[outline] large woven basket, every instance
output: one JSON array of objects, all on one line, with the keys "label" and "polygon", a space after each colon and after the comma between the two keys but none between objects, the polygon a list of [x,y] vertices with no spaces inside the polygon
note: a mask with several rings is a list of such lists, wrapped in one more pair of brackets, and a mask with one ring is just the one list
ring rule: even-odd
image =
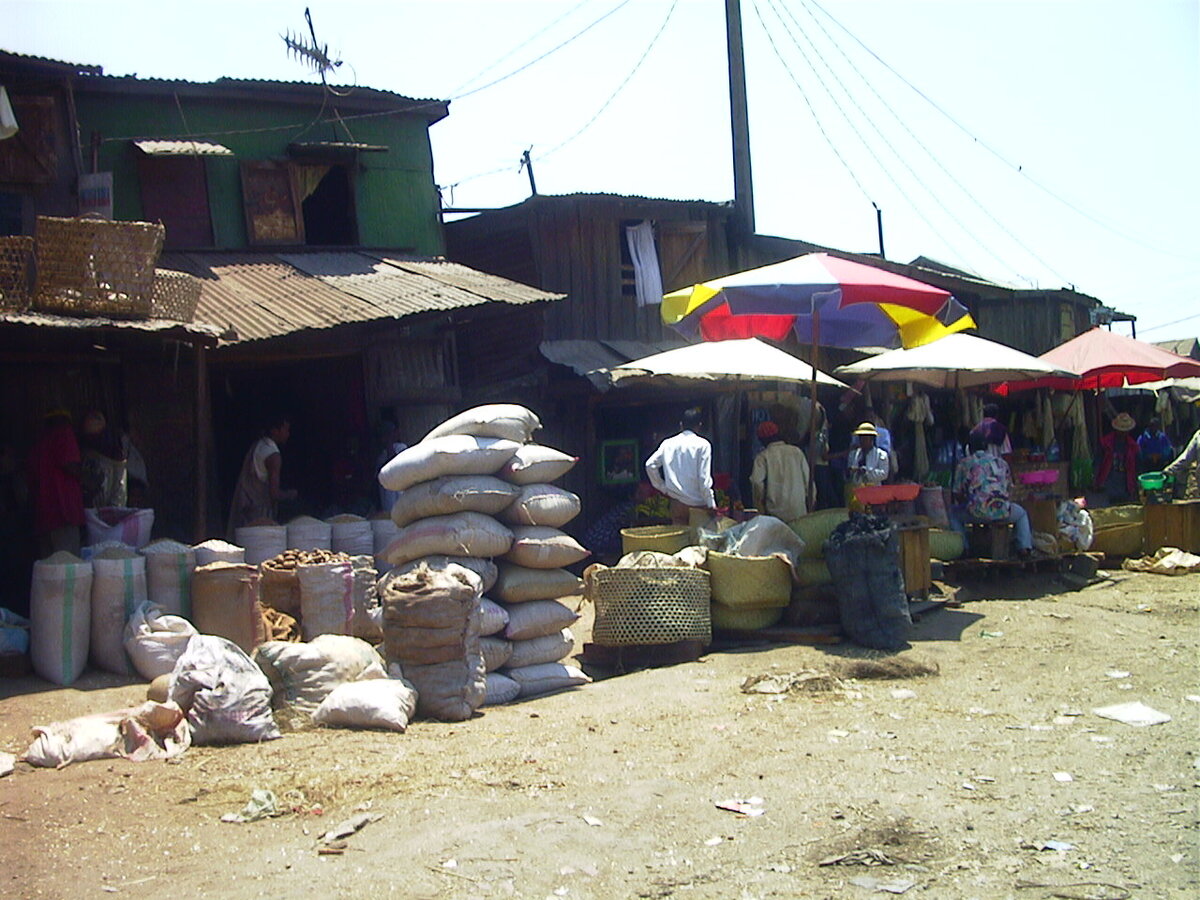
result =
[{"label": "large woven basket", "polygon": [[202,284],[201,280],[189,274],[166,269],[155,269],[153,277],[150,313],[150,318],[171,320],[188,323],[193,321],[200,297]]},{"label": "large woven basket", "polygon": [[34,243],[33,238],[26,236],[2,236],[0,240],[0,311],[23,311],[28,308],[30,297],[30,280]]},{"label": "large woven basket", "polygon": [[790,602],[792,579],[788,563],[775,556],[755,557],[731,555],[709,550],[706,566],[711,576],[712,601],[733,609],[761,609],[785,607]]},{"label": "large woven basket", "polygon": [[115,318],[147,318],[150,312],[154,271],[165,238],[165,229],[161,224],[84,218],[62,218],[38,216],[35,229],[36,285],[33,307],[41,311],[73,316],[101,316]]},{"label": "large woven basket", "polygon": [[655,525],[621,529],[623,555],[640,550],[651,550],[669,554],[673,554],[694,543],[693,531],[690,527],[682,525]]},{"label": "large woven basket", "polygon": [[709,573],[686,567],[608,567],[593,564],[584,572],[585,598],[595,603],[595,620],[592,633],[593,642],[603,646],[620,646],[665,644],[688,640],[711,643],[711,630]]},{"label": "large woven basket", "polygon": [[714,602],[711,612],[713,627],[718,630],[744,631],[757,630],[775,625],[783,617],[784,609],[775,607],[753,609],[733,608]]},{"label": "large woven basket", "polygon": [[1114,557],[1137,557],[1143,554],[1145,535],[1145,523],[1136,521],[1123,524],[1095,528],[1093,540],[1090,550]]}]

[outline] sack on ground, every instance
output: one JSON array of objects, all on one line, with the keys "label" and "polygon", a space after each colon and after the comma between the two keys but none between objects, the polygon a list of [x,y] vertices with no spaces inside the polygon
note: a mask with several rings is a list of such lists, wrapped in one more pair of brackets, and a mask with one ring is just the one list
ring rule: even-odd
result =
[{"label": "sack on ground", "polygon": [[478,577],[468,570],[458,566],[442,570],[421,567],[390,579],[384,592],[384,643],[387,660],[397,662],[407,670],[409,663],[428,665],[464,659],[468,653],[478,652],[481,586]]},{"label": "sack on ground", "polygon": [[435,555],[457,555],[482,558],[500,556],[509,550],[513,539],[512,532],[493,518],[476,512],[462,512],[454,514],[423,519],[401,528],[398,536],[385,552],[385,558],[396,567],[421,556]]},{"label": "sack on ground", "polygon": [[492,672],[507,664],[512,654],[513,643],[501,637],[490,636],[479,638],[480,651],[484,660],[484,664],[486,672]]},{"label": "sack on ground", "polygon": [[301,628],[305,640],[310,641],[323,634],[349,635],[354,613],[354,578],[352,565],[348,562],[302,565],[297,571],[301,597]]},{"label": "sack on ground", "polygon": [[147,592],[149,601],[162,609],[165,614],[181,616],[186,619],[191,619],[191,578],[196,565],[196,553],[190,546],[168,539],[159,539],[148,544],[140,550],[146,561]]},{"label": "sack on ground", "polygon": [[510,562],[530,568],[551,569],[564,567],[585,559],[591,553],[569,535],[557,529],[544,526],[512,526],[513,537],[511,546],[503,558]]},{"label": "sack on ground", "polygon": [[556,449],[536,444],[525,444],[517,449],[513,455],[505,462],[499,472],[499,477],[514,484],[523,485],[551,482],[561,477],[571,470],[578,461],[578,457],[571,456]]},{"label": "sack on ground", "polygon": [[377,478],[384,489],[392,491],[404,491],[416,484],[446,475],[493,475],[514,455],[520,445],[512,440],[457,434],[431,438],[403,450],[381,468]]},{"label": "sack on ground", "polygon": [[873,649],[895,650],[905,643],[912,624],[898,554],[898,540],[894,528],[886,518],[875,516],[855,516],[834,530],[825,547],[826,560],[837,590],[840,622],[847,637],[854,642]]},{"label": "sack on ground", "polygon": [[381,678],[341,684],[327,695],[313,715],[313,722],[322,725],[349,728],[374,728],[400,732],[404,732],[415,713],[418,694],[411,684],[402,679]]},{"label": "sack on ground", "polygon": [[382,608],[378,593],[378,578],[373,555],[358,555],[351,558],[353,585],[353,615],[350,634],[372,643],[379,643],[382,639]]},{"label": "sack on ground", "polygon": [[559,663],[546,663],[518,668],[508,668],[502,673],[520,685],[519,697],[522,699],[550,692],[591,683],[592,679],[576,667]]},{"label": "sack on ground", "polygon": [[245,553],[244,548],[219,539],[211,539],[194,546],[197,567],[208,565],[214,562],[245,563]]},{"label": "sack on ground", "polygon": [[420,519],[469,511],[494,516],[510,505],[521,489],[492,475],[451,475],[419,483],[399,493],[391,511],[392,522],[402,527]]},{"label": "sack on ground", "polygon": [[124,675],[134,674],[134,670],[124,648],[125,626],[136,607],[147,600],[145,559],[132,550],[113,548],[104,551],[92,560],[93,571],[91,613],[90,657],[95,666],[107,672]]},{"label": "sack on ground", "polygon": [[368,519],[352,514],[341,514],[328,519],[327,523],[331,526],[331,550],[353,556],[372,556],[374,552],[372,525]]},{"label": "sack on ground", "polygon": [[288,528],[282,525],[256,525],[239,527],[234,532],[234,541],[244,549],[244,561],[249,564],[256,565],[284,553],[288,548]]},{"label": "sack on ground", "polygon": [[535,525],[561,528],[577,516],[582,508],[580,498],[574,493],[553,485],[542,483],[535,483],[522,486],[519,493],[497,518],[508,525]]},{"label": "sack on ground", "polygon": [[74,682],[86,667],[89,650],[93,565],[62,550],[45,559],[35,562],[33,566],[30,603],[30,651],[33,670],[39,676],[55,684],[68,685]]},{"label": "sack on ground", "polygon": [[280,724],[290,728],[304,727],[332,690],[345,683],[387,678],[383,660],[375,649],[363,640],[346,635],[324,634],[307,643],[267,642],[256,648],[253,658],[268,679],[273,690],[272,707],[278,711]]},{"label": "sack on ground", "polygon": [[444,721],[462,721],[470,718],[482,703],[486,692],[486,674],[483,661],[476,642],[475,649],[464,658],[431,665],[403,665],[404,675],[418,691],[417,711],[421,715]]},{"label": "sack on ground", "polygon": [[171,675],[169,698],[185,711],[192,733],[192,742],[198,745],[256,742],[278,738],[281,734],[272,715],[271,704],[272,690],[267,677],[253,660],[233,642],[214,635],[200,634],[192,637]]},{"label": "sack on ground", "polygon": [[179,616],[164,613],[162,608],[147,601],[141,604],[135,609],[126,626],[124,641],[126,651],[139,675],[147,681],[152,681],[159,676],[170,673],[192,637],[198,632],[191,622]]},{"label": "sack on ground", "polygon": [[502,673],[496,672],[488,672],[486,676],[486,691],[483,706],[506,704],[517,698],[520,693],[520,684]]},{"label": "sack on ground", "polygon": [[525,407],[515,404],[487,404],[466,410],[448,419],[430,431],[422,441],[454,434],[463,434],[484,437],[504,438],[519,443],[530,441],[533,432],[541,428],[541,423],[537,415]]},{"label": "sack on ground", "polygon": [[582,591],[583,583],[579,577],[565,569],[534,569],[502,561],[498,566],[497,580],[489,592],[502,603],[515,604],[540,600],[547,600],[578,594]]},{"label": "sack on ground", "polygon": [[534,638],[513,641],[511,653],[504,666],[511,668],[527,667],[540,664],[557,662],[568,656],[574,648],[574,636],[568,627],[554,633]]},{"label": "sack on ground", "polygon": [[175,703],[147,701],[139,706],[108,713],[96,714],[33,728],[35,739],[24,755],[25,761],[35,766],[61,768],[73,762],[110,758],[124,758],[134,761],[171,758],[183,752],[191,744],[191,732],[181,710]]},{"label": "sack on ground", "polygon": [[193,623],[202,635],[215,635],[229,639],[248,654],[266,638],[262,607],[259,598],[259,573],[256,567],[244,564],[217,563],[199,567],[193,575]]},{"label": "sack on ground", "polygon": [[504,631],[504,636],[512,641],[526,640],[556,633],[574,623],[579,617],[577,613],[556,600],[536,600],[517,604],[509,608],[509,622]]}]

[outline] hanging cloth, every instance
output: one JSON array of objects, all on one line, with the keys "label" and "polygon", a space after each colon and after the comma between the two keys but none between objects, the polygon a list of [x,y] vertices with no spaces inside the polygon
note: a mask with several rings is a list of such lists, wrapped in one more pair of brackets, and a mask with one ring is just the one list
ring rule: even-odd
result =
[{"label": "hanging cloth", "polygon": [[1173,405],[1171,401],[1169,389],[1163,389],[1156,392],[1155,405],[1155,413],[1159,417],[1164,433],[1174,423],[1175,419]]},{"label": "hanging cloth", "polygon": [[1040,442],[1043,449],[1048,451],[1055,440],[1054,415],[1049,390],[1041,390],[1039,394],[1039,405],[1041,409],[1041,429]]},{"label": "hanging cloth", "polygon": [[17,134],[19,127],[5,87],[0,84],[0,140],[11,138]]},{"label": "hanging cloth", "polygon": [[652,224],[648,220],[635,225],[625,227],[626,237],[634,269],[637,304],[640,307],[662,303],[663,289],[657,252],[655,244]]},{"label": "hanging cloth", "polygon": [[917,393],[912,397],[905,416],[914,424],[914,448],[913,465],[914,479],[918,482],[923,482],[930,469],[928,450],[926,438],[926,427],[935,424],[929,397],[924,393]]}]

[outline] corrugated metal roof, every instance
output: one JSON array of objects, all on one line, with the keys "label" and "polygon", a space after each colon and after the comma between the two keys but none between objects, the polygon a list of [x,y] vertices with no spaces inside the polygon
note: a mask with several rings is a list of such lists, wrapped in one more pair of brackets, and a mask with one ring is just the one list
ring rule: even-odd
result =
[{"label": "corrugated metal roof", "polygon": [[134,144],[140,151],[153,156],[234,156],[233,151],[221,144],[208,141],[176,140],[135,140]]},{"label": "corrugated metal roof", "polygon": [[23,63],[40,65],[46,67],[60,68],[75,73],[94,75],[101,75],[103,70],[99,65],[84,64],[24,54],[6,50],[0,50],[0,63],[8,59]]},{"label": "corrugated metal roof", "polygon": [[394,319],[434,311],[447,311],[495,303],[519,304],[557,300],[563,297],[437,259],[406,257],[381,251],[321,251],[284,253],[199,251],[163,253],[159,266],[185,271],[202,279],[202,289],[195,319],[233,330],[237,341],[261,340],[302,331],[324,329],[350,323]]},{"label": "corrugated metal roof", "polygon": [[164,319],[115,319],[104,317],[77,318],[37,312],[0,312],[0,324],[22,325],[68,329],[112,328],[155,333],[177,331],[191,335],[205,336],[216,340],[221,330],[213,325],[200,322],[188,323]]},{"label": "corrugated metal roof", "polygon": [[648,356],[687,345],[687,341],[679,340],[651,342],[631,340],[563,340],[543,341],[539,346],[540,353],[550,361],[570,368],[578,374],[583,375],[598,369],[612,368]]}]

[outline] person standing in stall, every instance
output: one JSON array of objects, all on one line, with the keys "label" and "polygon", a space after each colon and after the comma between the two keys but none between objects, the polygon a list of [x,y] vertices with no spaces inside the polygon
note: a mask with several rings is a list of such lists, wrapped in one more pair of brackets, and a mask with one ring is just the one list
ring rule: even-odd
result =
[{"label": "person standing in stall", "polygon": [[1139,460],[1139,468],[1141,472],[1158,472],[1175,453],[1170,439],[1162,429],[1160,419],[1156,417],[1151,419],[1147,427],[1137,439]]},{"label": "person standing in stall", "polygon": [[1101,459],[1094,486],[1096,490],[1105,492],[1110,503],[1132,502],[1138,497],[1136,479],[1138,444],[1131,434],[1136,425],[1134,418],[1127,412],[1121,412],[1112,421],[1112,431],[1100,438]]},{"label": "person standing in stall", "polygon": [[34,534],[37,541],[39,559],[64,550],[79,556],[81,549],[81,528],[85,522],[82,483],[81,453],[71,422],[70,414],[64,408],[49,411],[44,417],[42,433],[29,452],[29,485],[34,517]]},{"label": "person standing in stall", "polygon": [[279,500],[295,500],[299,492],[295,489],[283,490],[280,483],[281,463],[281,447],[287,443],[291,432],[290,420],[280,415],[268,419],[262,434],[250,448],[244,459],[232,499],[228,531],[231,539],[235,529],[260,520],[277,520]]},{"label": "person standing in stall", "polygon": [[803,450],[783,440],[778,426],[772,421],[765,421],[759,424],[756,434],[765,447],[755,458],[750,476],[754,505],[760,513],[790,522],[807,514],[811,498],[808,460]]},{"label": "person standing in stall", "polygon": [[653,487],[669,498],[672,524],[689,524],[691,509],[700,509],[711,515],[717,514],[711,467],[712,452],[710,442],[696,432],[703,426],[703,417],[700,408],[689,408],[682,414],[679,433],[664,440],[643,465]]}]

